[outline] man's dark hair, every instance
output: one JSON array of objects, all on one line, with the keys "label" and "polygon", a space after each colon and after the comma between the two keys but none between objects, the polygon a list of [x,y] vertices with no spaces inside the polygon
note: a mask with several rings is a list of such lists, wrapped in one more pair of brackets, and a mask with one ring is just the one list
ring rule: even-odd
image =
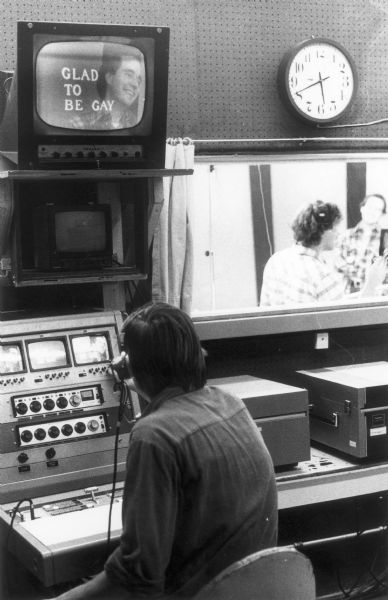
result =
[{"label": "man's dark hair", "polygon": [[332,229],[335,224],[341,220],[342,216],[340,210],[337,205],[319,200],[311,203],[297,215],[292,225],[295,240],[304,246],[308,247],[315,246],[319,244],[325,231]]},{"label": "man's dark hair", "polygon": [[375,197],[381,199],[383,203],[383,214],[387,213],[386,212],[386,201],[384,196],[380,194],[375,194],[374,193],[366,195],[360,203],[360,208],[362,208],[367,202],[370,198]]},{"label": "man's dark hair", "polygon": [[201,347],[200,341],[190,317],[181,310],[166,303],[159,302],[147,304],[128,316],[123,325],[124,341],[124,349],[128,355],[131,374],[136,380],[140,388],[152,397],[159,393],[168,386],[179,386],[186,392],[202,388],[206,382],[206,371],[204,353]]},{"label": "man's dark hair", "polygon": [[101,99],[105,98],[107,86],[106,78],[106,74],[110,73],[114,74],[119,69],[124,58],[130,58],[141,62],[142,52],[133,46],[126,46],[123,53],[123,44],[105,43],[102,58],[102,64],[99,70],[98,78],[96,86]]}]

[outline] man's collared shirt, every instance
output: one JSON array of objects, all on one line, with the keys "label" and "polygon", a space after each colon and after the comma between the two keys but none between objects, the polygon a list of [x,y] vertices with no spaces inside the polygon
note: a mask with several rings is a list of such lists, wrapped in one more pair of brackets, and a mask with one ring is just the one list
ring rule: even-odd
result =
[{"label": "man's collared shirt", "polygon": [[377,256],[379,251],[380,235],[380,228],[376,226],[372,229],[364,227],[361,220],[355,227],[347,230],[344,234],[339,244],[338,254],[339,258],[336,262],[337,269],[343,274],[346,280],[346,292],[352,292],[359,291],[365,281],[366,270],[372,262],[373,258]]},{"label": "man's collared shirt", "polygon": [[120,545],[108,560],[105,567],[108,578],[128,589],[128,598],[149,597],[190,597],[217,574],[235,561],[257,550],[277,544],[277,494],[272,461],[258,429],[241,400],[216,387],[206,386],[199,390],[187,393],[177,388],[170,388],[152,400],[131,432],[123,501],[123,531]]}]

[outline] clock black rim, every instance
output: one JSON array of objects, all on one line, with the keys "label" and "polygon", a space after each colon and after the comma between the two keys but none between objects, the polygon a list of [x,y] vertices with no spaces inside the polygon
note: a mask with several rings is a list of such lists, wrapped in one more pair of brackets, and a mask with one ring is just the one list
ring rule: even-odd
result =
[{"label": "clock black rim", "polygon": [[[280,97],[284,105],[293,116],[296,116],[306,124],[318,126],[328,124],[337,121],[347,113],[353,105],[358,89],[358,76],[356,64],[350,52],[340,43],[330,38],[319,36],[313,36],[300,42],[286,51],[279,65],[277,79],[278,88]],[[295,56],[304,48],[312,44],[318,43],[324,43],[334,46],[342,52],[348,61],[352,70],[353,78],[353,91],[348,104],[342,111],[333,117],[322,119],[318,119],[315,117],[310,117],[300,110],[294,102],[287,85],[289,70],[291,63]]]}]

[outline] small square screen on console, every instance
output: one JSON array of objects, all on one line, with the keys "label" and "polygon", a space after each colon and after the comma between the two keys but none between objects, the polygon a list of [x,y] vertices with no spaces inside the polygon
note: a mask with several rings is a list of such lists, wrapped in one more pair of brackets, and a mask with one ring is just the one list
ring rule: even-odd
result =
[{"label": "small square screen on console", "polygon": [[94,334],[92,335],[72,336],[72,345],[75,363],[79,365],[93,363],[98,363],[105,362],[110,360],[110,356],[107,336],[104,334]]},{"label": "small square screen on console", "polygon": [[20,347],[18,344],[0,344],[0,376],[9,373],[13,373],[22,372],[24,368],[22,355]]},{"label": "small square screen on console", "polygon": [[65,343],[63,339],[46,339],[48,340],[43,340],[27,342],[28,356],[32,370],[41,370],[49,368],[56,368],[68,366],[68,361]]},{"label": "small square screen on console", "polygon": [[79,252],[83,253],[92,252],[103,252],[106,247],[106,214],[102,211],[85,209],[85,211],[58,211],[55,215],[55,243],[57,252],[67,252],[74,253]]}]

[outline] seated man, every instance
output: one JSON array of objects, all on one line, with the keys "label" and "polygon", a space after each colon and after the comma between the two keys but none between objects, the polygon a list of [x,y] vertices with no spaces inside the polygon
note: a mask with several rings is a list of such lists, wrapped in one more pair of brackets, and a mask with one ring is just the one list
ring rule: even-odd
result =
[{"label": "seated man", "polygon": [[91,580],[61,595],[59,600],[97,599],[190,598],[227,566],[257,550],[277,545],[277,494],[272,461],[258,429],[242,401],[220,389],[206,385],[204,354],[190,318],[183,311],[163,303],[148,305],[131,314],[124,323],[124,345],[134,385],[147,405],[131,432],[122,510],[123,528],[120,545],[107,560],[104,570]]},{"label": "seated man", "polygon": [[346,280],[347,292],[356,292],[360,290],[365,281],[366,270],[370,265],[375,257],[378,256],[381,229],[379,223],[382,217],[386,212],[386,202],[383,196],[379,194],[373,194],[365,197],[360,204],[361,219],[356,226],[347,230],[343,235],[339,241],[337,267],[344,276]]},{"label": "seated man", "polygon": [[[267,262],[264,269],[260,301],[260,307],[289,305],[308,304],[319,302],[323,303],[348,299],[346,295],[346,281],[342,274],[325,260],[325,252],[333,250],[336,246],[339,234],[338,229],[342,217],[339,209],[335,204],[319,201],[310,204],[299,213],[292,224],[292,228],[294,233],[295,245],[275,253]],[[379,257],[378,261],[370,267],[364,284],[359,291],[358,297],[374,296],[377,292],[377,288],[382,282],[386,273],[386,266],[383,257]]]}]

